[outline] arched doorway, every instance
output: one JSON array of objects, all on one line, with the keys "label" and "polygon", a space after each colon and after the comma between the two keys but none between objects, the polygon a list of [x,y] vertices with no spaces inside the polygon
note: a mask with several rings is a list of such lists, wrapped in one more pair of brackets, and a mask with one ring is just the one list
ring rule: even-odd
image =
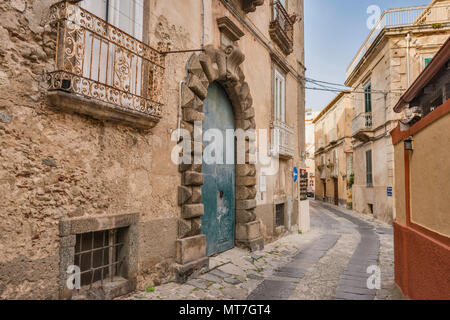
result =
[{"label": "arched doorway", "polygon": [[[208,256],[228,250],[234,247],[235,233],[235,175],[234,152],[234,138],[227,146],[226,131],[230,129],[234,131],[235,127],[232,103],[224,89],[216,81],[208,87],[208,93],[203,105],[203,111],[205,115],[205,119],[203,125],[203,133],[204,137],[203,142],[206,149],[213,150],[220,150],[224,153],[218,158],[223,160],[212,163],[203,157],[202,170],[204,177],[204,183],[202,187],[202,202],[204,206],[204,214],[202,218],[202,233],[206,235],[206,254]],[[233,163],[227,163],[227,159],[233,159]],[[213,152],[212,153],[215,157],[218,155]],[[207,134],[208,129],[210,134]]]}]

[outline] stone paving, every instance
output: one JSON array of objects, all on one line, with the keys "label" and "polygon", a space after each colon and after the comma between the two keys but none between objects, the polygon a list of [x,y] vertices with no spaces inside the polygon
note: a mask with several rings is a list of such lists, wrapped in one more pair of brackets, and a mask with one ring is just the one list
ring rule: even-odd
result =
[{"label": "stone paving", "polygon": [[[242,249],[236,248],[210,258],[210,271],[190,280],[185,285],[171,282],[143,292],[136,292],[121,299],[200,300],[204,299],[237,300],[320,299],[397,299],[402,298],[395,289],[393,278],[393,234],[390,226],[367,215],[362,215],[355,212],[311,200],[311,231],[305,234],[291,234],[265,246],[264,250],[252,253]],[[366,283],[369,276],[366,271],[368,265],[378,265],[381,270],[381,290],[368,290]]]}]

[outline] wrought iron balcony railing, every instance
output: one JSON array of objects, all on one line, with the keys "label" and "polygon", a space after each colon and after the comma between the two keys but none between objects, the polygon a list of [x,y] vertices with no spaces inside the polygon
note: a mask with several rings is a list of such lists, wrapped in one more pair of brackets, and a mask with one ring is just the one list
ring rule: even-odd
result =
[{"label": "wrought iron balcony railing", "polygon": [[272,5],[273,8],[272,13],[272,20],[270,23],[269,32],[272,38],[280,47],[286,54],[292,53],[293,49],[294,22],[293,21],[296,16],[290,16],[282,4],[278,1],[274,1]]},{"label": "wrought iron balcony railing", "polygon": [[157,119],[161,117],[163,102],[162,91],[165,68],[165,56],[161,51],[162,47],[154,49],[91,13],[68,1],[62,1],[51,6],[51,25],[57,29],[56,54],[55,70],[49,74],[49,90],[70,92],[113,105],[123,111],[151,116]]},{"label": "wrought iron balcony railing", "polygon": [[352,131],[353,135],[355,135],[360,132],[363,131],[370,131],[372,128],[372,113],[368,112],[370,113],[362,113],[353,119],[352,124]]},{"label": "wrought iron balcony railing", "polygon": [[450,22],[450,3],[445,4],[436,4],[429,7],[425,6],[403,7],[405,8],[391,9],[385,10],[364,42],[351,62],[346,72],[347,80],[356,68],[363,57],[383,30],[391,28],[421,25],[434,25],[446,22]]},{"label": "wrought iron balcony railing", "polygon": [[286,157],[292,158],[294,155],[294,128],[289,126],[282,122],[278,121],[274,121],[272,131],[272,149],[275,154]]}]

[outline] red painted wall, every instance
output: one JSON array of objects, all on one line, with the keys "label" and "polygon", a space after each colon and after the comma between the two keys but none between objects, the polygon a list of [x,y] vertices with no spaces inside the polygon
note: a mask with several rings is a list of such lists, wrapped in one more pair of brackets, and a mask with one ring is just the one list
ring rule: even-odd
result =
[{"label": "red painted wall", "polygon": [[396,222],[394,223],[395,275],[395,281],[402,291],[404,295],[412,299],[431,300],[429,299],[446,300],[450,299],[450,247],[413,228],[405,226]]}]

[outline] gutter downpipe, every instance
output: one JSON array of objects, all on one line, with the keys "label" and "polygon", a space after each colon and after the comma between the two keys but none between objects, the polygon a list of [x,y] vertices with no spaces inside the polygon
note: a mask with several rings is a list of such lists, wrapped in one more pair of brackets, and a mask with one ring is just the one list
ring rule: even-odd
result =
[{"label": "gutter downpipe", "polygon": [[406,50],[407,50],[406,56],[407,64],[407,71],[408,89],[410,86],[410,45],[411,37],[409,32],[406,37],[407,46]]}]

